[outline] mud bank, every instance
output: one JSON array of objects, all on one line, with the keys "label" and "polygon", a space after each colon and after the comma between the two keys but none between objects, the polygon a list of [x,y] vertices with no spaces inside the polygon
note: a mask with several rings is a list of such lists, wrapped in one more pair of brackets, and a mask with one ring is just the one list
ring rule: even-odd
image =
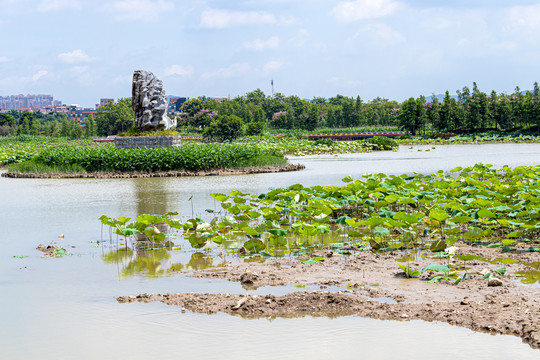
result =
[{"label": "mud bank", "polygon": [[[518,336],[534,348],[540,348],[540,289],[539,285],[523,286],[514,272],[534,270],[540,260],[540,254],[532,252],[502,253],[500,249],[472,246],[462,243],[458,245],[458,253],[482,255],[482,259],[465,262],[451,259],[417,258],[404,264],[417,269],[434,263],[449,265],[460,273],[467,273],[467,277],[458,284],[444,280],[434,284],[422,281],[435,275],[428,270],[418,278],[406,278],[396,262],[402,255],[395,254],[381,255],[370,252],[346,255],[327,250],[319,252],[325,259],[313,264],[304,264],[297,259],[273,260],[260,263],[230,263],[225,267],[193,272],[187,275],[202,278],[218,278],[239,282],[248,290],[262,286],[291,285],[318,285],[322,291],[306,292],[296,292],[282,296],[269,295],[265,296],[224,294],[145,294],[117,297],[118,302],[150,302],[157,301],[199,313],[210,313],[222,312],[247,318],[276,317],[327,316],[332,317],[350,315],[388,320],[413,320],[438,321],[494,334],[506,334]],[[506,268],[506,274],[498,277],[500,281],[496,286],[491,286],[481,273],[493,271],[502,266]],[[342,286],[342,290],[335,292],[324,291],[329,286]],[[499,259],[516,259],[514,263],[501,265]]]},{"label": "mud bank", "polygon": [[11,178],[32,178],[55,179],[88,178],[110,179],[123,178],[141,178],[164,177],[180,177],[203,176],[215,176],[238,175],[247,174],[270,173],[298,171],[299,170],[305,169],[305,165],[299,164],[290,164],[282,166],[270,166],[232,169],[220,169],[200,171],[174,171],[147,173],[141,172],[119,173],[102,172],[96,173],[20,173],[10,172],[2,173],[1,176]]}]

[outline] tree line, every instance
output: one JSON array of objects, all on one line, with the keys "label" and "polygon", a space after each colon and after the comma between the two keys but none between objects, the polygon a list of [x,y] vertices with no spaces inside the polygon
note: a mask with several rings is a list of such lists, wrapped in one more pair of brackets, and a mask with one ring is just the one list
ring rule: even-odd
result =
[{"label": "tree line", "polygon": [[514,131],[521,130],[538,132],[540,128],[540,87],[536,81],[532,91],[523,91],[517,86],[512,94],[498,94],[495,90],[488,95],[479,90],[477,84],[473,83],[472,91],[466,86],[457,91],[457,98],[453,97],[446,91],[443,101],[439,101],[437,97],[433,95],[431,101],[427,102],[425,97],[411,98],[403,102],[399,111],[397,126],[411,133],[424,132],[429,128],[441,132],[466,133],[492,131]]},{"label": "tree line", "polygon": [[0,113],[0,136],[15,135],[39,135],[58,136],[75,139],[86,137],[92,137],[96,136],[94,120],[91,115],[87,118],[85,127],[80,126],[76,120],[70,120],[66,114],[52,113],[46,115],[38,111],[34,112],[27,112],[29,111],[20,112],[13,110],[8,113]]},{"label": "tree line", "polygon": [[314,131],[319,128],[349,128],[369,126],[381,126],[396,127],[413,134],[430,130],[441,132],[466,133],[490,131],[513,131],[521,129],[536,131],[540,131],[540,87],[536,81],[532,91],[523,92],[517,86],[512,94],[498,93],[493,90],[489,95],[479,90],[477,84],[473,83],[472,90],[466,86],[456,92],[458,96],[451,96],[449,90],[441,100],[434,94],[427,100],[425,96],[412,97],[402,103],[378,97],[366,103],[358,95],[356,98],[339,95],[328,99],[319,97],[309,100],[301,99],[297,96],[288,96],[278,93],[273,96],[266,95],[259,89],[233,99],[220,101],[205,97],[193,99],[183,104],[179,124],[197,129],[203,129],[210,125],[212,119],[222,115],[237,116],[246,123],[261,123],[273,129],[293,129]]},{"label": "tree line", "polygon": [[91,114],[85,118],[83,127],[76,119],[70,119],[67,114],[59,113],[55,113],[44,114],[39,111],[32,112],[12,110],[6,113],[0,113],[0,136],[19,134],[57,136],[75,139],[87,137],[88,138],[112,135],[129,130],[133,125],[133,120],[134,114],[131,105],[131,98],[121,98],[115,104],[108,103],[98,109],[95,119]]},{"label": "tree line", "polygon": [[[448,90],[441,100],[433,94],[428,100],[425,96],[412,97],[400,103],[396,101],[378,97],[365,103],[360,97],[348,97],[341,95],[329,98],[317,97],[309,100],[277,93],[271,96],[258,89],[232,99],[218,100],[203,96],[185,102],[182,106],[182,112],[177,116],[178,127],[190,132],[200,132],[211,138],[221,138],[220,133],[225,130],[234,135],[262,133],[264,129],[313,131],[323,128],[333,129],[372,126],[382,126],[406,131],[413,134],[429,131],[459,133],[494,131],[540,131],[540,87],[536,81],[532,91],[523,91],[517,86],[512,94],[498,93],[492,90],[489,95],[479,90],[477,84],[473,83],[472,89],[466,86],[456,92],[457,96],[451,96]],[[48,114],[12,111],[0,115],[0,135],[17,134],[37,134],[42,133],[53,136],[64,136],[74,138],[112,135],[130,130],[133,126],[133,112],[130,98],[121,98],[115,103],[108,103],[97,110],[96,117],[87,118],[85,128],[81,127],[64,114]]]}]

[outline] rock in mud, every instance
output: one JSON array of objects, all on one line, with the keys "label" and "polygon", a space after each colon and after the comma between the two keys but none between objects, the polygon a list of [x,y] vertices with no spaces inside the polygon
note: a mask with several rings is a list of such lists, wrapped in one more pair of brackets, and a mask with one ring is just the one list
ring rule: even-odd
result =
[{"label": "rock in mud", "polygon": [[259,279],[259,275],[255,272],[253,272],[247,271],[240,276],[240,281],[242,285],[252,285]]},{"label": "rock in mud", "polygon": [[498,278],[494,277],[490,277],[488,281],[488,286],[492,287],[501,286],[503,285],[503,281]]},{"label": "rock in mud", "polygon": [[43,257],[60,257],[67,254],[67,250],[63,248],[58,246],[50,245],[45,245],[41,244],[37,246],[36,250],[38,250],[44,253]]}]

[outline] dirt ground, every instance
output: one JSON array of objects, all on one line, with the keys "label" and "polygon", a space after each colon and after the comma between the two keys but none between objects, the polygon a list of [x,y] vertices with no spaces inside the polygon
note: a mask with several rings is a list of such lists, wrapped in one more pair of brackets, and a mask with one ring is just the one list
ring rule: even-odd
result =
[{"label": "dirt ground", "polygon": [[[419,258],[403,264],[415,269],[420,269],[430,264],[452,265],[461,277],[466,271],[467,277],[458,284],[445,280],[435,283],[423,282],[436,274],[429,271],[424,272],[419,278],[406,278],[396,261],[402,254],[376,254],[368,251],[346,256],[326,249],[312,255],[324,256],[324,261],[304,265],[299,259],[272,260],[261,263],[229,263],[225,268],[221,267],[192,272],[187,275],[202,278],[218,278],[242,283],[247,289],[265,286],[290,285],[318,285],[322,291],[301,291],[281,296],[269,295],[265,296],[224,294],[145,294],[117,297],[118,302],[147,302],[158,301],[194,312],[209,313],[222,312],[247,318],[274,317],[331,316],[355,315],[372,318],[405,321],[415,319],[444,322],[478,331],[519,336],[532,347],[540,349],[540,288],[539,284],[523,286],[514,272],[538,270],[540,254],[536,252],[518,252],[504,253],[498,248],[476,247],[461,243],[456,245],[458,254],[476,254],[488,259],[501,258],[518,259],[514,264],[493,264],[480,260],[464,261],[441,258]],[[488,271],[492,273],[503,266],[507,268],[505,275],[492,276],[490,281],[482,276]],[[335,292],[324,290],[329,286],[341,286],[342,290]]]},{"label": "dirt ground", "polygon": [[220,169],[201,171],[174,171],[146,173],[142,172],[124,173],[99,172],[95,173],[26,173],[6,172],[1,174],[1,176],[11,178],[47,178],[51,179],[72,178],[97,178],[101,179],[124,178],[139,178],[162,177],[179,177],[202,176],[213,176],[236,175],[247,174],[268,173],[287,172],[305,169],[305,165],[299,164],[289,164],[281,166],[270,166],[230,169]]}]

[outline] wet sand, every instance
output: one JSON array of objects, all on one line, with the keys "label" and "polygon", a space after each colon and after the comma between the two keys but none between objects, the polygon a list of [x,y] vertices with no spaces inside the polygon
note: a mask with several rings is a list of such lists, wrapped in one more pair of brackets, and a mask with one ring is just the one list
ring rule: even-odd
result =
[{"label": "wet sand", "polygon": [[[518,260],[512,264],[493,264],[479,259],[465,262],[455,259],[419,258],[404,264],[415,269],[420,269],[430,264],[452,265],[460,276],[467,272],[467,278],[458,284],[445,280],[435,283],[422,281],[435,275],[426,270],[419,278],[407,278],[395,260],[403,255],[363,252],[347,256],[328,250],[312,254],[324,257],[324,261],[320,261],[313,264],[303,264],[300,259],[272,260],[261,263],[230,263],[224,268],[207,269],[193,272],[187,275],[202,278],[216,278],[239,282],[247,289],[265,286],[292,285],[319,285],[322,291],[304,292],[300,291],[282,296],[269,295],[265,296],[230,294],[144,294],[117,297],[118,302],[161,302],[194,312],[210,314],[220,312],[247,318],[260,318],[316,316],[332,317],[350,315],[379,319],[404,321],[417,319],[444,322],[478,331],[519,336],[533,348],[540,348],[540,289],[539,285],[523,286],[514,273],[520,271],[532,271],[540,260],[540,253],[520,251],[511,253],[503,253],[500,249],[457,243],[458,253],[479,255],[486,259],[509,258]],[[492,271],[506,266],[506,274],[496,276],[499,281],[490,283],[481,275],[487,271]],[[327,286],[343,286],[342,290],[335,292],[325,291]],[[464,266],[469,269],[459,269]]]}]

